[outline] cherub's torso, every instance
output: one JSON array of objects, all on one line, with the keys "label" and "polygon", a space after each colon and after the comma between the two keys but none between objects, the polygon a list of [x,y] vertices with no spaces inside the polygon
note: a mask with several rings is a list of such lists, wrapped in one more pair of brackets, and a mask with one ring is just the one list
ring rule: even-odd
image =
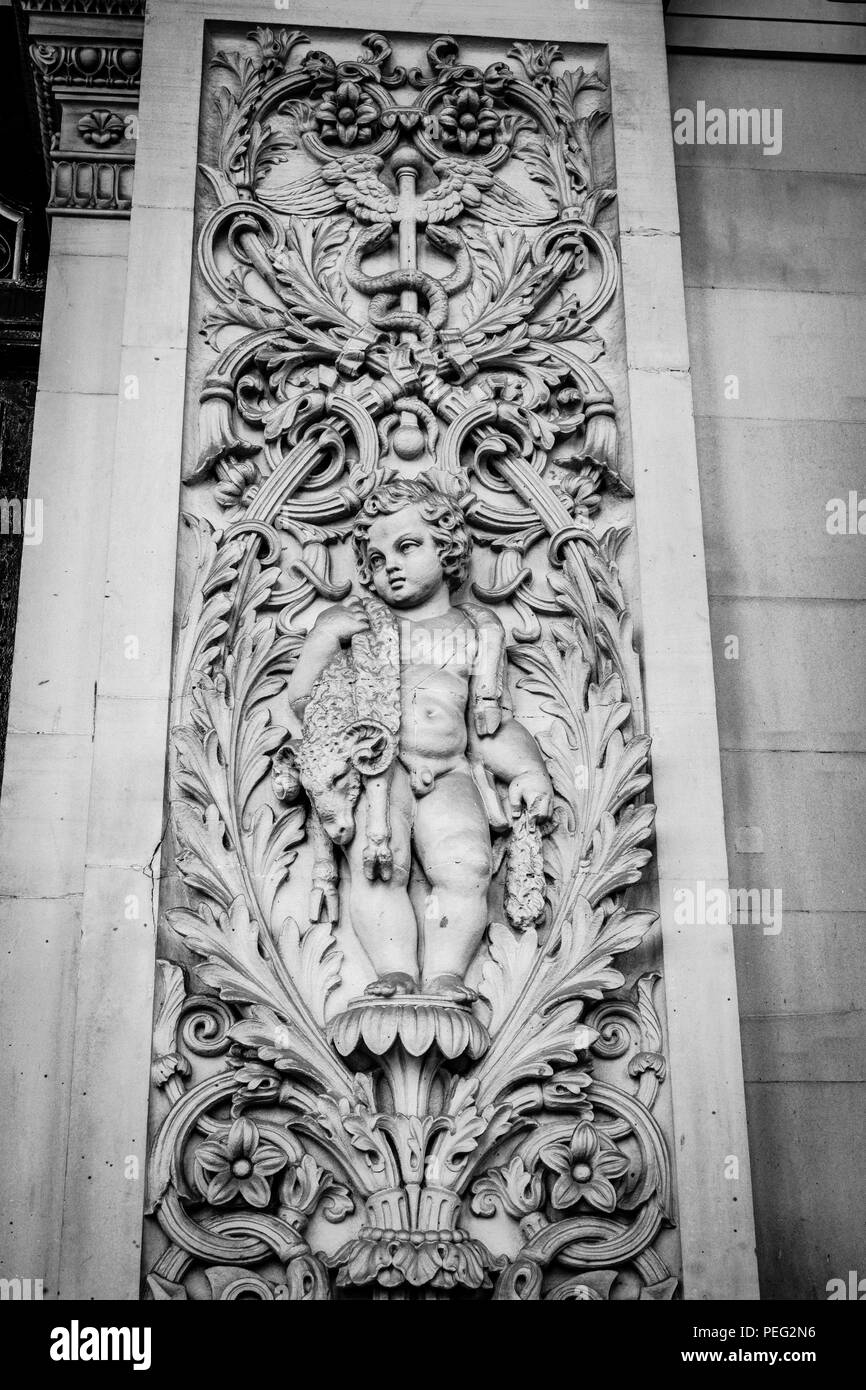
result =
[{"label": "cherub's torso", "polygon": [[467,744],[467,706],[469,698],[469,684],[476,652],[476,630],[463,613],[451,608],[446,614],[422,621],[400,620],[401,680],[402,718],[400,736],[402,757],[410,767],[423,759],[435,774],[455,766],[463,760]]}]

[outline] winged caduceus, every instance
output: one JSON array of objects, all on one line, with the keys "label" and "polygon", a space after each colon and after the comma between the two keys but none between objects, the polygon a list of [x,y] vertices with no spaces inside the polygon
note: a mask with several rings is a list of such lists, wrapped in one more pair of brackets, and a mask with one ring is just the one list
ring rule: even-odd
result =
[{"label": "winged caduceus", "polygon": [[[416,177],[427,165],[415,151],[404,147],[392,157],[391,166],[395,171],[411,171],[413,187],[407,199],[401,178],[397,193],[380,178],[385,163],[379,156],[354,154],[334,161],[305,178],[286,183],[270,175],[256,190],[256,198],[273,211],[299,217],[322,216],[345,209],[361,223],[393,223],[400,220],[401,212],[413,212],[417,224],[441,224],[456,220],[463,212],[475,213],[487,222],[503,226],[536,226],[552,221],[558,215],[555,209],[534,204],[478,162],[457,158],[442,158],[431,165],[438,181],[435,186],[421,193],[415,193]],[[414,205],[411,209],[401,207],[407,200]]]}]

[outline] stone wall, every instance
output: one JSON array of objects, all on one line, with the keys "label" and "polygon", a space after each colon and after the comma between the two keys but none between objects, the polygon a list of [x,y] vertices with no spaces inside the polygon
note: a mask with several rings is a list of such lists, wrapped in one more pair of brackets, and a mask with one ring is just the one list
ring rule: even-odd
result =
[{"label": "stone wall", "polygon": [[[273,24],[274,6],[260,0],[150,0],[145,30],[139,129],[135,111],[141,20],[138,0],[64,8],[60,30],[50,6],[27,2],[38,90],[60,102],[60,129],[51,136],[53,231],[33,451],[32,490],[46,499],[45,544],[24,554],[0,844],[7,1036],[5,1084],[10,1099],[0,1155],[9,1225],[0,1258],[4,1274],[44,1279],[46,1296],[134,1299],[138,1296],[155,942],[170,692],[172,617],[185,394],[187,428],[195,428],[195,393],[187,392],[190,289],[205,23]],[[755,1292],[751,1200],[731,933],[722,921],[699,933],[679,924],[672,910],[677,889],[701,873],[724,894],[727,882],[705,572],[660,0],[595,0],[586,12],[548,0],[533,12],[535,39],[604,46],[610,62],[629,403],[620,420],[633,448],[640,630],[657,818],[655,861],[663,949],[682,1290],[685,1298],[748,1297]],[[431,0],[409,18],[398,0],[351,8],[355,30],[461,31],[464,21],[454,0]],[[526,10],[517,0],[476,6],[465,26],[496,41],[526,34]],[[93,40],[107,54],[99,108],[87,110],[93,85],[76,56]],[[344,26],[348,7],[297,2],[291,23]],[[740,1158],[739,1184],[724,1181],[728,1153]],[[94,128],[116,142],[93,148]],[[135,158],[135,203],[127,196]]]},{"label": "stone wall", "polygon": [[[862,674],[866,649],[866,572],[862,534],[828,534],[826,503],[866,493],[863,363],[866,344],[866,261],[862,231],[866,204],[863,69],[849,62],[816,60],[839,40],[831,25],[813,25],[812,56],[706,51],[670,53],[671,108],[768,106],[783,111],[783,143],[778,156],[765,156],[760,146],[679,146],[676,158],[723,774],[730,881],[734,888],[762,888],[781,895],[781,923],[738,926],[735,937],[762,1297],[825,1298],[827,1280],[864,1266],[862,1223],[851,1218],[866,1205],[866,1174],[855,1158],[866,1115],[862,1038],[866,951],[866,883],[861,846],[864,761]],[[817,6],[762,4],[764,41]],[[668,37],[695,44],[710,30],[668,18]],[[863,6],[823,5],[821,18],[862,19]],[[745,42],[744,26],[731,23],[711,37],[714,45]],[[676,10],[720,8],[677,4]]]}]

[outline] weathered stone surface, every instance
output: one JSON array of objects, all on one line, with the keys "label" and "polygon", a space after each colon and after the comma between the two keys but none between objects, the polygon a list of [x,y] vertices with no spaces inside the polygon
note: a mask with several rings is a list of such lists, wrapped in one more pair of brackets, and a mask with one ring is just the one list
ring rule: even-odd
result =
[{"label": "weathered stone surface", "polygon": [[[116,396],[118,388],[116,342],[119,311],[122,306],[126,280],[126,260],[124,246],[118,254],[109,257],[57,255],[50,259],[46,291],[46,317],[43,327],[43,346],[40,360],[39,389],[45,392],[65,392],[71,376],[75,376],[77,390],[83,394]],[[49,311],[56,305],[62,305],[63,316],[75,324],[77,341],[71,342],[64,335],[53,331]],[[88,343],[87,352],[81,352],[81,342]]]},{"label": "weathered stone surface", "polygon": [[[42,500],[43,542],[23,547],[10,726],[11,732],[91,736],[93,727],[93,687],[100,640],[100,616],[108,526],[107,505],[115,436],[116,396],[54,391],[38,395],[31,460],[30,496]],[[51,331],[62,336],[63,323],[56,317]],[[117,315],[115,348],[120,337]]]},{"label": "weathered stone surface", "polygon": [[762,108],[783,110],[781,153],[765,156],[761,145],[675,145],[676,165],[704,164],[766,170],[788,170],[825,173],[866,173],[866,153],[861,142],[851,137],[853,132],[862,128],[866,117],[866,100],[858,64],[810,62],[807,68],[801,60],[739,56],[734,62],[728,56],[672,54],[669,66],[671,114],[684,107],[695,111],[698,100],[725,110]]},{"label": "weathered stone surface", "polygon": [[[763,105],[782,109],[783,150],[769,157],[757,146],[681,146],[676,148],[691,349],[699,416],[696,421],[721,738],[731,885],[780,895],[781,931],[748,921],[734,927],[754,1176],[762,1297],[827,1298],[826,1279],[862,1265],[862,1243],[848,1216],[864,1202],[854,1151],[863,1120],[862,1015],[864,944],[862,678],[866,581],[861,535],[833,535],[827,528],[827,503],[866,493],[863,383],[864,275],[860,206],[864,148],[850,134],[864,122],[864,91],[856,65],[706,55],[674,55],[671,64],[671,110],[707,103],[725,109]],[[783,35],[781,43],[842,26],[765,24],[707,19],[691,26],[728,43],[732,31]],[[726,638],[739,637],[739,661],[725,659]],[[789,5],[765,7],[787,20],[802,17]],[[824,5],[822,9],[850,20],[855,7]],[[734,375],[740,399],[725,397]]]},{"label": "weathered stone surface", "polygon": [[[64,1182],[66,1118],[69,1110],[72,1063],[70,1040],[73,1035],[81,913],[81,894],[52,898],[41,895],[44,880],[34,885],[33,896],[0,897],[0,935],[3,943],[4,967],[0,975],[0,1008],[4,1022],[4,1065],[3,1088],[7,1115],[15,1119],[0,1126],[0,1161],[4,1175],[4,1228],[0,1251],[0,1274],[5,1278],[42,1278],[46,1299],[59,1296],[59,1234],[64,1218]],[[34,1151],[34,1135],[45,1135],[58,1151],[39,1161]],[[14,1183],[11,1176],[21,1174],[23,1180]]]},{"label": "weathered stone surface", "polygon": [[742,1021],[744,1072],[746,1082],[850,1084],[866,1082],[866,1061],[861,1043],[866,1022],[866,1013],[861,1009],[815,1013],[781,1014],[757,1017],[744,1015]]},{"label": "weathered stone surface", "polygon": [[736,419],[724,416],[725,404],[717,404],[718,413],[696,419],[709,590],[715,598],[762,597],[843,600],[866,598],[866,576],[860,535],[833,535],[827,530],[828,504],[833,498],[848,499],[850,490],[866,498],[866,424],[857,421]]},{"label": "weathered stone surface", "polygon": [[862,233],[866,210],[866,189],[862,175],[767,168],[738,168],[723,163],[680,164],[677,175],[678,195],[681,210],[684,278],[687,286],[756,288],[783,291],[858,293],[866,292],[866,249]]},{"label": "weathered stone surface", "polygon": [[[10,733],[7,740],[7,759],[3,789],[4,815],[0,824],[0,861],[3,865],[3,893],[11,897],[37,897],[56,898],[79,893],[84,860],[91,753],[90,735],[43,735]],[[15,960],[13,966],[26,970],[25,962]]]},{"label": "weathered stone surface", "polygon": [[[167,570],[168,533],[173,541],[177,528],[179,481],[177,474],[165,477],[166,461],[179,458],[184,388],[182,372],[186,354],[177,347],[155,345],[147,347],[123,347],[120,358],[121,395],[116,412],[116,454],[122,458],[135,453],[136,465],[113,473],[112,506],[117,517],[136,516],[134,558],[132,564],[127,530],[113,525],[106,559],[99,683],[99,693],[112,699],[158,699],[164,696],[171,658],[172,596],[164,603],[149,600],[167,590],[174,569]],[[159,525],[146,525],[140,508],[143,493],[148,497],[147,517],[158,518]]]},{"label": "weathered stone surface", "polygon": [[[858,352],[838,353],[838,343],[855,344],[866,340],[866,297],[837,294],[776,293],[760,290],[690,288],[686,290],[696,414],[753,419],[859,421],[866,419],[866,394]],[[739,386],[738,399],[725,398],[727,376],[736,375]]]},{"label": "weathered stone surface", "polygon": [[847,1279],[849,1269],[862,1270],[862,1224],[850,1218],[866,1206],[866,1179],[862,1165],[853,1160],[846,1132],[860,1136],[866,1126],[866,1087],[861,1083],[822,1084],[806,1082],[750,1083],[746,1090],[750,1132],[754,1149],[763,1156],[754,1173],[757,1231],[762,1299],[826,1300],[828,1279]]},{"label": "weathered stone surface", "polygon": [[[188,298],[178,298],[173,278],[159,275],[150,286],[148,295],[133,295],[126,308],[123,330],[123,346],[186,349],[189,309]],[[148,257],[165,264],[191,256],[192,226],[192,213],[181,207],[142,207],[136,209],[136,216],[130,230],[131,241],[130,254],[137,257],[140,246],[147,244]]]},{"label": "weathered stone surface", "polygon": [[[731,883],[738,887],[762,887],[780,890],[788,910],[861,911],[866,891],[866,863],[858,848],[862,839],[859,816],[866,790],[866,760],[859,754],[796,752],[788,753],[743,749],[722,751]],[[758,855],[738,853],[735,846],[736,828],[745,825],[762,827],[764,851]],[[805,815],[805,808],[818,803],[823,809],[819,817]]]},{"label": "weathered stone surface", "polygon": [[[64,1298],[115,1300],[133,1298],[133,1288],[118,1283],[117,1271],[138,1267],[141,1243],[133,1234],[132,1214],[140,1210],[145,1178],[145,1150],[140,1137],[146,1122],[149,1051],[130,1027],[131,1000],[141,1009],[152,1010],[154,868],[146,863],[87,866],[82,919],[94,925],[82,940],[78,958],[78,990],[75,1024],[67,1166],[65,1180],[64,1237],[60,1252],[60,1287]],[[110,1256],[95,1268],[82,1261],[79,1253],[90,1246],[95,1228],[108,1227]],[[99,1084],[112,1097],[110,1106],[95,1098],[92,1088],[98,1072]],[[107,982],[123,978],[127,984],[123,991],[107,987]]]},{"label": "weathered stone surface", "polygon": [[776,935],[763,934],[761,926],[746,925],[735,933],[739,994],[743,1014],[753,1016],[804,1015],[812,1011],[827,1013],[860,1009],[866,993],[866,915],[861,911],[799,911],[782,902],[782,932]]},{"label": "weathered stone surface", "polygon": [[721,746],[725,749],[775,749],[781,751],[866,752],[866,732],[863,728],[863,697],[860,673],[866,666],[866,605],[860,603],[796,599],[711,599],[710,609]]}]

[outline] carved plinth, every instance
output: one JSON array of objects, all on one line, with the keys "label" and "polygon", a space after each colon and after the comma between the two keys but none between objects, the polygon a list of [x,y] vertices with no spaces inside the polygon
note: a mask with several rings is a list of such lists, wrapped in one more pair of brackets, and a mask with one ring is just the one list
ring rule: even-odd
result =
[{"label": "carved plinth", "polygon": [[377,1285],[386,1290],[405,1285],[410,1290],[450,1290],[460,1287],[473,1291],[492,1285],[491,1275],[500,1272],[506,1264],[504,1257],[493,1257],[483,1244],[460,1230],[440,1229],[425,1231],[368,1227],[352,1243],[324,1261],[338,1270],[337,1287]]},{"label": "carved plinth", "polygon": [[[429,1180],[435,1175],[418,1168],[417,1180],[374,1195],[367,1199],[367,1222],[357,1237],[333,1257],[340,1286],[377,1285],[384,1289],[405,1285],[410,1289],[445,1290],[459,1286],[475,1290],[490,1285],[490,1275],[503,1267],[479,1241],[472,1239],[457,1226],[463,1200],[457,1192]],[[431,1113],[431,1091],[441,1065],[478,1060],[490,1046],[488,1033],[468,1007],[440,997],[413,995],[396,999],[357,999],[329,1025],[329,1036],[337,1051],[356,1065],[372,1063],[381,1070],[390,1089],[398,1121],[419,1123]]]},{"label": "carved plinth", "polygon": [[342,1057],[348,1058],[361,1050],[376,1058],[383,1058],[396,1045],[412,1058],[422,1058],[435,1047],[450,1063],[464,1057],[474,1060],[480,1058],[489,1047],[489,1037],[486,1030],[467,1007],[436,996],[407,995],[397,1000],[361,998],[351,1001],[348,1009],[333,1020],[329,1028],[329,1038]]},{"label": "carved plinth", "polygon": [[357,999],[329,1025],[329,1038],[340,1055],[362,1066],[372,1061],[382,1072],[390,1090],[396,1112],[400,1115],[421,1117],[428,1114],[433,1083],[444,1061],[452,1071],[460,1070],[460,1061],[467,1063],[481,1057],[489,1046],[489,1035],[468,1007],[439,997],[407,995],[397,999]]}]

